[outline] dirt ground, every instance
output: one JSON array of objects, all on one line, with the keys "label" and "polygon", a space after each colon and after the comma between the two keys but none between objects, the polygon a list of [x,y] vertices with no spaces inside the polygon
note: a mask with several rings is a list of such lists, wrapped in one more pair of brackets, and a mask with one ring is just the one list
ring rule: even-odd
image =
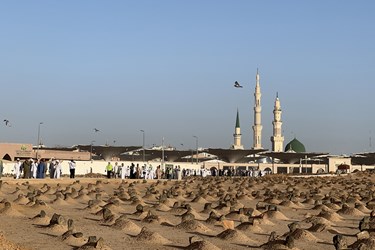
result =
[{"label": "dirt ground", "polygon": [[[96,236],[96,240],[90,244],[98,249],[285,249],[335,249],[332,238],[338,234],[344,235],[347,246],[356,242],[359,222],[375,208],[375,200],[372,202],[372,194],[375,190],[375,176],[368,173],[358,173],[345,176],[299,178],[283,176],[269,176],[258,178],[190,178],[182,181],[132,180],[82,178],[72,179],[15,180],[10,178],[2,178],[0,192],[0,249],[90,249],[87,243],[89,236]],[[288,245],[287,238],[293,235],[294,245]],[[271,232],[276,238],[270,239]],[[296,228],[290,229],[292,222]]]}]

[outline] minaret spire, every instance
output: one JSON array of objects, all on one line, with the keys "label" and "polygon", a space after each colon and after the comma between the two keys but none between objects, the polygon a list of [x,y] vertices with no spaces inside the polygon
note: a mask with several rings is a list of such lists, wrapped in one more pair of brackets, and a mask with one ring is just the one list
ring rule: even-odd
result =
[{"label": "minaret spire", "polygon": [[238,107],[237,109],[236,122],[236,128],[240,128],[240,124],[239,115]]},{"label": "minaret spire", "polygon": [[254,110],[254,125],[252,126],[253,130],[253,149],[262,149],[262,141],[261,143],[262,135],[261,114],[261,96],[260,83],[259,78],[260,80],[258,68],[257,70],[256,79],[256,83],[254,97],[255,101]]},{"label": "minaret spire", "polygon": [[239,112],[237,108],[236,122],[235,129],[235,133],[233,135],[234,139],[234,143],[231,148],[234,149],[244,149],[243,145],[241,145],[241,134],[240,127]]},{"label": "minaret spire", "polygon": [[283,150],[283,146],[284,138],[282,135],[282,126],[281,115],[282,113],[280,101],[278,96],[278,92],[277,91],[276,96],[275,103],[273,112],[274,114],[274,121],[272,122],[273,126],[273,136],[271,137],[272,147],[272,151],[277,152],[282,152]]}]

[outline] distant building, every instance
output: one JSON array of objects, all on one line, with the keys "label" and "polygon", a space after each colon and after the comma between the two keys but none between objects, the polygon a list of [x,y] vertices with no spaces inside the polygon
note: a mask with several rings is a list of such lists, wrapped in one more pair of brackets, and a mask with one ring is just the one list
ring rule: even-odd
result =
[{"label": "distant building", "polygon": [[7,143],[0,143],[0,153],[1,159],[12,161],[14,161],[18,158],[23,159],[30,158],[34,156],[35,156],[33,149],[32,144],[27,144]]},{"label": "distant building", "polygon": [[233,135],[234,139],[234,143],[231,148],[234,149],[244,149],[243,145],[241,143],[241,131],[240,127],[239,112],[237,108],[236,124],[235,127],[235,131]]},{"label": "distant building", "polygon": [[274,116],[274,121],[272,122],[273,126],[273,136],[271,137],[272,147],[272,151],[277,152],[282,152],[283,150],[283,146],[284,138],[282,135],[282,124],[281,115],[282,113],[280,101],[277,94],[276,96],[274,108],[273,112]]},{"label": "distant building", "polygon": [[300,141],[295,138],[293,140],[288,143],[285,147],[285,152],[290,152],[301,153],[305,153],[306,151],[305,147]]},{"label": "distant building", "polygon": [[259,78],[259,73],[257,69],[256,80],[256,84],[254,96],[255,101],[254,106],[254,125],[252,126],[253,130],[253,149],[262,149],[262,135],[261,114],[261,109],[262,111],[261,104],[261,92]]},{"label": "distant building", "polygon": [[49,159],[54,158],[64,160],[81,160],[83,161],[90,160],[90,152],[84,152],[77,150],[74,148],[70,148],[52,149],[48,148],[34,149],[33,148],[32,144],[3,143],[0,143],[0,155],[1,159],[10,161],[14,161],[18,158],[22,160],[23,159],[35,158],[42,159]]}]

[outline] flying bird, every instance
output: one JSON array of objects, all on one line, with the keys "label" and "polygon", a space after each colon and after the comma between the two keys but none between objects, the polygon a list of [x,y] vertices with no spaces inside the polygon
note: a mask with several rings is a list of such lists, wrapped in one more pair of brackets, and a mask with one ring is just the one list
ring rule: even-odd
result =
[{"label": "flying bird", "polygon": [[236,81],[235,80],[234,87],[239,88],[243,88],[243,86],[242,86]]},{"label": "flying bird", "polygon": [[6,126],[11,127],[9,120],[5,119],[3,120]]},{"label": "flying bird", "polygon": [[100,130],[96,128],[94,128],[94,132],[100,132]]}]

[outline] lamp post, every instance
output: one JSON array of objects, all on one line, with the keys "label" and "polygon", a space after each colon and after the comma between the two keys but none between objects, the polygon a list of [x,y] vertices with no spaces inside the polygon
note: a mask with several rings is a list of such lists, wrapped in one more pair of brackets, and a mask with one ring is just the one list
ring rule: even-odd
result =
[{"label": "lamp post", "polygon": [[143,142],[142,146],[143,152],[143,162],[145,162],[145,131],[144,130],[140,130],[143,134]]},{"label": "lamp post", "polygon": [[196,140],[196,164],[198,164],[198,136],[193,136]]},{"label": "lamp post", "polygon": [[165,158],[164,153],[164,137],[162,137],[162,163],[161,161],[162,165],[161,163],[162,166],[161,167],[164,172],[165,168],[165,166],[164,168],[165,164],[164,159]]},{"label": "lamp post", "polygon": [[37,148],[36,157],[38,160],[38,153],[40,145],[40,127],[43,123],[44,122],[39,122],[38,127],[38,137]]},{"label": "lamp post", "polygon": [[94,139],[92,142],[91,140],[90,149],[90,160],[92,163],[92,156],[93,144],[95,141]]},{"label": "lamp post", "polygon": [[193,149],[191,149],[191,164],[193,164]]}]

